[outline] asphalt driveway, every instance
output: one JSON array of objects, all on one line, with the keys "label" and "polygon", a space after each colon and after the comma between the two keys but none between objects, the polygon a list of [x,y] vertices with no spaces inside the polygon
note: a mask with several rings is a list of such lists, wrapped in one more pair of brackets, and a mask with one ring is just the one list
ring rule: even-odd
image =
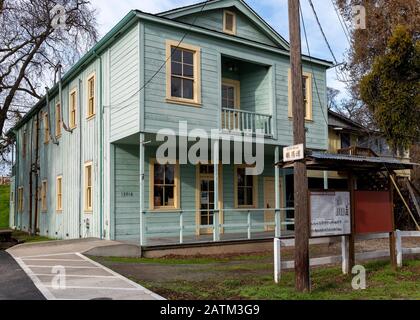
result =
[{"label": "asphalt driveway", "polygon": [[4,251],[0,251],[0,300],[45,300],[44,296],[41,293],[37,288],[32,281],[23,270],[12,257],[8,253]]}]

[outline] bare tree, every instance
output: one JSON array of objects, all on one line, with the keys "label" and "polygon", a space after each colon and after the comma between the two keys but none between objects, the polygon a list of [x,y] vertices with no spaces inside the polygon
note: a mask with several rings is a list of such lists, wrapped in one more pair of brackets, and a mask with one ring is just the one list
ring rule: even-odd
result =
[{"label": "bare tree", "polygon": [[[28,111],[29,107],[39,100],[44,93],[45,84],[52,80],[53,69],[59,64],[68,67],[75,63],[86,50],[96,42],[98,37],[95,11],[88,0],[0,0],[0,131],[2,135],[0,146],[0,151],[4,159],[10,142],[4,135],[6,131]],[[57,9],[57,5],[64,7],[64,17]]]}]

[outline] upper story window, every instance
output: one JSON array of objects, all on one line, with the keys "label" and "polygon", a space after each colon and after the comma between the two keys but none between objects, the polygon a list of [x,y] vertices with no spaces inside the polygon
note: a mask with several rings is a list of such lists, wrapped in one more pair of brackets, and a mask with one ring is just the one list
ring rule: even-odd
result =
[{"label": "upper story window", "polygon": [[76,89],[73,89],[70,94],[69,101],[69,124],[71,129],[74,129],[77,125],[76,116],[77,118],[77,93]]},{"label": "upper story window", "polygon": [[88,78],[87,85],[87,94],[88,100],[87,113],[87,117],[88,119],[93,117],[95,114],[95,85],[96,87],[95,80],[95,75],[93,74]]},{"label": "upper story window", "polygon": [[[312,109],[313,111],[312,90],[312,75],[313,74],[304,72],[302,76],[303,84],[303,95],[305,107],[305,120],[309,121],[313,121],[313,116]],[[289,69],[288,81],[289,85],[289,102],[288,113],[290,118],[293,117],[292,105],[291,78],[291,70]]]},{"label": "upper story window", "polygon": [[50,140],[50,136],[49,121],[49,117],[47,111],[44,115],[43,119],[44,125],[44,144],[48,144]]},{"label": "upper story window", "polygon": [[223,26],[223,32],[231,34],[236,35],[236,14],[230,11],[226,10],[224,11]]},{"label": "upper story window", "polygon": [[160,164],[153,160],[152,159],[150,166],[150,178],[151,182],[150,187],[151,187],[150,194],[150,205],[152,210],[169,209],[175,209],[179,208],[179,164]]},{"label": "upper story window", "polygon": [[169,41],[168,39],[166,52],[168,61],[167,66],[167,76],[166,91],[167,101],[170,102],[192,105],[199,105],[201,101],[200,65],[200,48],[185,44],[179,45],[179,42]]},{"label": "upper story window", "polygon": [[58,139],[61,136],[62,132],[62,125],[61,108],[61,104],[59,101],[56,105],[56,113],[55,111],[56,121],[55,134]]}]

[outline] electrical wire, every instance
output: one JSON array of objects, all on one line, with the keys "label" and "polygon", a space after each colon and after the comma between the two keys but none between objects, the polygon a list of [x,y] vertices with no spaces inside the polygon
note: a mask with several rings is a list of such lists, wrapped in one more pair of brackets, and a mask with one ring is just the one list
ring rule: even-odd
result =
[{"label": "electrical wire", "polygon": [[350,34],[349,30],[348,29],[347,24],[345,24],[344,18],[342,23],[342,18],[334,1],[335,0],[331,0],[331,2],[335,11],[340,24],[343,31],[350,47],[351,47]]},{"label": "electrical wire", "polygon": [[326,124],[328,129],[329,122],[325,114],[319,91],[314,69],[312,61],[312,58],[309,45],[304,18],[301,5],[299,1],[299,3],[301,20],[302,20],[302,24],[304,32],[305,39],[311,68],[315,85],[317,95],[322,113]]},{"label": "electrical wire", "polygon": [[[121,102],[117,104],[113,105],[105,105],[102,107],[107,108],[108,108],[120,106],[125,103],[129,101],[131,99],[136,95],[146,88],[148,84],[152,82],[154,78],[155,78],[171,59],[175,51],[180,47],[184,40],[188,35],[198,19],[202,14],[207,4],[213,0],[207,0],[203,5],[200,11],[195,17],[191,24],[190,24],[189,28],[182,37],[178,43],[176,47],[171,50],[171,54],[168,56],[164,62],[149,79],[145,82],[143,86],[139,87],[141,88],[135,92],[130,96]],[[120,110],[130,106],[131,104],[116,109]]]}]

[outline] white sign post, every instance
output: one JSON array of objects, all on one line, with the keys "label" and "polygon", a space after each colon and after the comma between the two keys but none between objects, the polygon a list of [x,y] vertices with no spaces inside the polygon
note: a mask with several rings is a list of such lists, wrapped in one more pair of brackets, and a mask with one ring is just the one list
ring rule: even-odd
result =
[{"label": "white sign post", "polygon": [[283,162],[290,162],[304,159],[305,154],[304,153],[304,146],[303,144],[299,144],[299,145],[292,146],[284,148],[283,151]]},{"label": "white sign post", "polygon": [[351,234],[351,221],[350,198],[350,192],[311,192],[310,199],[311,227],[311,237],[342,236]]}]

